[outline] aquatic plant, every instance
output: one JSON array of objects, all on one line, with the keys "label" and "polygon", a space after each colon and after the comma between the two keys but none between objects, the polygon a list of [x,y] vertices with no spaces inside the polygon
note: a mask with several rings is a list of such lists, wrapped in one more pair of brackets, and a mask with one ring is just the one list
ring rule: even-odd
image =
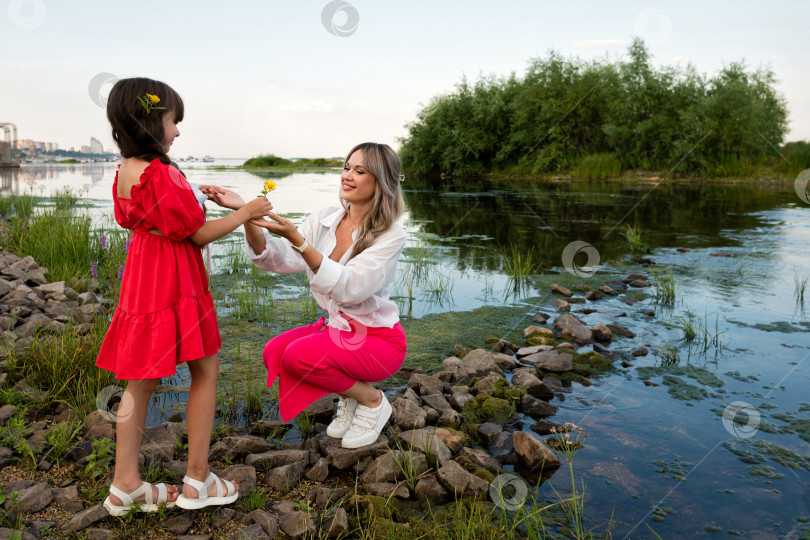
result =
[{"label": "aquatic plant", "polygon": [[808,276],[806,275],[800,278],[796,270],[794,270],[794,282],[795,286],[794,295],[796,299],[796,303],[802,305],[804,304],[805,295],[805,291],[807,284],[808,280]]},{"label": "aquatic plant", "polygon": [[676,290],[674,277],[671,268],[665,273],[657,270],[651,271],[651,278],[655,293],[655,300],[661,304],[670,305],[674,303],[676,296]]},{"label": "aquatic plant", "polygon": [[621,233],[630,247],[632,253],[636,253],[644,251],[649,251],[649,246],[643,242],[640,227],[638,223],[634,225],[626,224],[626,228],[624,232]]},{"label": "aquatic plant", "polygon": [[665,366],[676,365],[680,363],[680,357],[676,349],[672,345],[665,343],[662,345],[654,347],[654,354],[660,358],[661,365]]},{"label": "aquatic plant", "polygon": [[513,243],[508,249],[502,246],[498,248],[502,259],[504,271],[513,281],[516,287],[525,283],[528,277],[536,271],[539,265],[534,259],[534,248],[532,247],[527,251]]},{"label": "aquatic plant", "polygon": [[622,166],[621,162],[615,153],[607,152],[592,154],[583,157],[572,170],[572,173],[577,176],[594,180],[602,180],[609,177],[618,176],[622,171]]}]

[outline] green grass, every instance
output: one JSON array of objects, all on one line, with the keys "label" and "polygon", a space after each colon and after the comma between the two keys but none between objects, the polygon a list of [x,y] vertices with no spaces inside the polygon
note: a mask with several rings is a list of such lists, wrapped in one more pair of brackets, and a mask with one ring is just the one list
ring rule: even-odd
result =
[{"label": "green grass", "polygon": [[245,513],[249,513],[255,510],[264,508],[268,502],[268,498],[263,492],[258,489],[254,489],[243,498],[242,503]]},{"label": "green grass", "polygon": [[26,376],[32,386],[41,388],[47,391],[49,401],[64,402],[83,416],[96,409],[95,400],[103,388],[114,385],[117,381],[111,372],[97,368],[95,364],[108,324],[104,318],[98,318],[89,334],[80,335],[68,324],[61,334],[40,336],[29,347],[26,354],[20,354],[15,350],[9,349],[9,372],[15,380]]},{"label": "green grass", "polygon": [[83,422],[79,421],[66,421],[51,426],[46,436],[46,442],[49,448],[48,453],[49,460],[54,461],[58,464],[60,460],[82,432]]},{"label": "green grass", "polygon": [[532,274],[538,269],[539,265],[534,259],[534,249],[533,247],[526,251],[513,243],[509,248],[499,247],[499,251],[501,255],[503,263],[504,273],[513,280],[516,284],[524,282]]},{"label": "green grass", "polygon": [[51,196],[51,200],[53,201],[55,209],[60,212],[64,212],[74,208],[79,198],[70,187],[66,187],[56,190]]},{"label": "green grass", "polygon": [[631,250],[631,252],[636,253],[645,251],[649,251],[649,246],[643,242],[640,227],[638,224],[632,226],[626,223],[626,230],[622,233]]},{"label": "green grass", "polygon": [[305,411],[303,411],[294,418],[294,422],[303,440],[310,438],[314,435],[314,418]]},{"label": "green grass", "polygon": [[659,271],[651,271],[651,280],[654,288],[656,301],[662,304],[669,305],[673,304],[676,298],[676,289],[675,282],[672,270],[670,268],[666,273]]},{"label": "green grass", "polygon": [[675,322],[665,323],[669,326],[682,330],[682,341],[696,345],[700,352],[704,353],[711,349],[722,350],[723,345],[721,337],[722,332],[719,331],[719,315],[715,313],[715,318],[713,329],[710,326],[708,314],[704,314],[703,320],[688,310],[686,314],[675,318]]},{"label": "green grass", "polygon": [[586,156],[573,168],[572,173],[576,176],[593,180],[601,180],[620,175],[622,171],[621,163],[617,156],[613,153],[598,153]]},{"label": "green grass", "polygon": [[794,270],[794,281],[795,287],[794,294],[797,303],[803,305],[805,298],[805,292],[808,280],[808,276],[806,275],[800,278],[797,271]]},{"label": "green grass", "polygon": [[668,343],[664,343],[663,345],[654,347],[654,354],[659,357],[662,366],[667,366],[676,365],[680,363],[680,357],[676,349]]}]

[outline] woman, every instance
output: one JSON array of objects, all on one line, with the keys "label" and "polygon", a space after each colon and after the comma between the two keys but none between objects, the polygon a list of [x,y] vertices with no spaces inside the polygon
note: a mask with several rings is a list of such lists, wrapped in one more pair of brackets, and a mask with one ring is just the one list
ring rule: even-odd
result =
[{"label": "woman", "polygon": [[[287,331],[269,341],[264,350],[264,361],[268,371],[268,388],[279,376],[279,408],[282,419],[288,421],[321,396],[335,392],[339,395],[337,415],[326,431],[329,436],[340,438],[344,448],[358,448],[375,442],[391,414],[391,406],[383,393],[367,383],[387,379],[401,367],[406,353],[406,339],[399,321],[397,305],[389,299],[389,288],[393,281],[397,262],[407,237],[397,221],[404,207],[400,184],[401,163],[395,151],[385,144],[364,143],[352,148],[345,160],[340,189],[341,207],[331,207],[312,213],[299,228],[290,221],[270,212],[271,221],[260,218],[246,224],[246,251],[251,262],[259,268],[280,273],[307,272],[312,292],[319,305],[329,312],[328,326],[322,317],[317,323]],[[214,201],[234,209],[245,203],[236,194],[213,186],[205,186]],[[272,238],[268,232],[276,233],[282,238]]]}]

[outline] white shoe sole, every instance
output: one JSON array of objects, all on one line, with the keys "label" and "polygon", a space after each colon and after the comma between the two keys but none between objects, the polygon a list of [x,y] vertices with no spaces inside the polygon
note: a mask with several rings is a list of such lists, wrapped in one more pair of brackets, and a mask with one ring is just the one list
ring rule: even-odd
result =
[{"label": "white shoe sole", "polygon": [[349,449],[353,449],[358,448],[372,444],[377,441],[383,428],[392,414],[392,408],[390,403],[387,398],[383,395],[383,408],[380,414],[380,418],[374,431],[366,433],[363,437],[347,441],[345,437],[342,440],[341,447]]},{"label": "white shoe sole", "polygon": [[237,500],[239,492],[238,491],[230,496],[217,497],[215,496],[210,496],[203,499],[196,498],[188,498],[182,495],[180,495],[176,501],[176,506],[188,510],[199,509],[213,505],[224,505],[233,503]]}]

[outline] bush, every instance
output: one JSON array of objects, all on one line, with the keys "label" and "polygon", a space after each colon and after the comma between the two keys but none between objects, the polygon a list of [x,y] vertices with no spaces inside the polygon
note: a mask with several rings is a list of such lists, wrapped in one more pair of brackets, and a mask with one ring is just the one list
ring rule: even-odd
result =
[{"label": "bush", "polygon": [[249,159],[243,164],[244,167],[253,168],[260,168],[271,167],[288,166],[293,164],[293,162],[289,160],[270,154],[263,155]]},{"label": "bush", "polygon": [[621,163],[616,155],[612,153],[599,153],[586,156],[576,165],[572,171],[574,175],[589,179],[602,180],[609,177],[618,176],[622,171]]}]

